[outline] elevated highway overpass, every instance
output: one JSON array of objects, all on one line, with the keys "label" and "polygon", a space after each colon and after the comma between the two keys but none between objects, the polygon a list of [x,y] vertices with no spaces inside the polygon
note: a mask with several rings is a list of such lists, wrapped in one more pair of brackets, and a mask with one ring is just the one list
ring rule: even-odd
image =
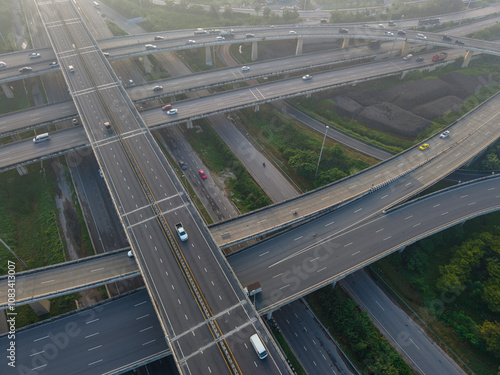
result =
[{"label": "elevated highway overpass", "polygon": [[[141,111],[141,115],[149,128],[154,129],[200,118],[283,99],[312,93],[332,88],[351,85],[368,80],[401,74],[407,71],[422,69],[422,65],[414,62],[408,63],[399,59],[346,68],[315,74],[312,80],[304,81],[299,77],[233,90],[195,99],[182,101],[175,104],[180,113],[175,116],[169,116],[159,107]],[[52,133],[52,144],[34,147],[29,139],[0,147],[0,171],[9,169],[19,164],[24,164],[57,155],[75,148],[85,147],[88,143],[88,139],[79,128]],[[37,127],[41,123],[45,124],[69,119],[77,115],[76,108],[69,102],[40,107],[0,117],[0,132],[5,135]],[[235,73],[239,76],[243,73],[238,69],[224,69],[226,70],[179,78],[160,82],[166,87],[172,86],[174,91],[184,85],[193,89],[199,87],[201,82],[205,82],[205,77],[211,77],[206,81],[221,79],[224,83],[235,79]],[[149,94],[151,98],[159,97],[148,84],[134,89],[131,94],[132,99],[144,97]],[[169,89],[161,95],[169,95]],[[84,116],[82,120],[85,124],[87,120]],[[67,138],[70,142],[60,142]],[[454,58],[451,53],[449,59]],[[221,74],[227,79],[222,79]]]},{"label": "elevated highway overpass", "polygon": [[[214,34],[192,36],[192,30],[173,32],[163,40],[154,40],[156,34],[152,33],[115,38],[99,41],[100,48],[106,52],[106,56],[110,60],[142,56],[156,53],[177,51],[195,48],[209,48],[226,44],[241,43],[252,43],[254,60],[256,59],[258,42],[266,40],[297,40],[297,55],[301,55],[303,41],[315,39],[332,40],[341,39],[345,41],[344,46],[351,39],[361,39],[389,41],[399,44],[396,49],[401,48],[405,50],[407,44],[422,44],[451,49],[466,49],[469,53],[473,52],[500,55],[500,47],[497,43],[461,37],[455,37],[453,41],[443,41],[441,33],[435,33],[425,32],[427,40],[421,40],[416,36],[421,31],[406,30],[406,35],[398,35],[396,29],[391,29],[394,35],[385,35],[387,29],[354,27],[349,27],[349,33],[340,33],[338,27],[330,26],[310,26],[293,28],[294,34],[289,34],[291,27],[282,27],[273,29],[255,28],[238,28],[233,38],[217,41]],[[49,47],[37,50],[17,52],[1,55],[0,59],[7,63],[7,67],[3,68],[0,77],[0,84],[58,71],[60,67],[49,67],[50,63],[56,60],[54,53]],[[26,73],[20,73],[19,69],[25,66],[33,67],[33,71]],[[27,56],[32,52],[40,52],[41,58],[31,59]],[[153,44],[156,49],[146,49],[144,44]],[[186,39],[195,40],[195,44],[186,44]],[[250,38],[246,38],[247,34],[255,36]],[[462,45],[456,44],[455,41],[461,41]]]},{"label": "elevated highway overpass", "polygon": [[[404,204],[375,217],[372,222],[359,222],[346,233],[334,235],[330,234],[324,239],[317,235],[320,224],[308,223],[305,229],[297,228],[279,237],[294,237],[292,247],[286,246],[279,259],[286,259],[294,256],[293,249],[302,246],[305,252],[314,253],[321,257],[335,257],[338,262],[339,255],[333,254],[342,249],[338,246],[330,247],[328,243],[334,241],[338,244],[342,236],[359,239],[367,236],[355,237],[374,225],[383,229],[385,238],[391,237],[384,241],[389,248],[381,248],[367,260],[348,268],[340,267],[336,281],[386,255],[433,234],[475,217],[500,210],[500,176],[491,176],[443,190]],[[127,256],[127,249],[75,261],[19,273],[16,276],[16,301],[18,305],[55,297],[102,285],[122,279],[139,275],[139,270],[134,259]],[[229,264],[235,267],[236,275],[242,286],[250,284],[253,277],[270,284],[270,276],[259,275],[262,271],[258,265],[263,251],[276,248],[285,241],[280,238],[274,238],[263,242],[239,253],[229,256]],[[354,204],[347,208],[340,209],[316,221],[327,223],[340,221],[346,210],[355,211]],[[8,303],[6,292],[0,292],[0,308],[6,308]],[[373,241],[363,241],[356,245],[356,249],[372,247]],[[334,275],[325,270],[321,275],[327,284]],[[0,277],[0,290],[7,290],[7,277]],[[313,238],[317,243],[311,247],[304,245],[303,241],[308,241],[306,237]],[[319,266],[299,262],[306,270],[312,267],[317,271]],[[381,198],[388,192],[398,187],[389,187],[378,194]],[[288,300],[277,300],[273,308],[286,304]],[[308,292],[298,287],[296,292],[302,296]],[[266,306],[262,306],[258,313],[267,312]],[[300,275],[289,273],[290,278],[295,279]],[[301,233],[308,233],[299,240]],[[388,242],[393,236],[395,240]]]},{"label": "elevated highway overpass", "polygon": [[[46,2],[42,0],[35,2],[53,47],[90,141],[130,244],[134,252],[166,340],[171,348],[177,365],[182,374],[201,373],[209,370],[222,374],[239,374],[244,369],[253,368],[255,354],[245,349],[241,342],[257,332],[264,338],[268,333],[255,310],[244,294],[216,246],[207,235],[204,225],[147,128],[79,15],[72,2]],[[260,364],[266,373],[287,373],[290,369],[274,344],[268,346],[269,359]],[[177,241],[172,227],[181,220],[189,234],[189,242]],[[112,133],[103,133],[103,119],[111,123]]]}]

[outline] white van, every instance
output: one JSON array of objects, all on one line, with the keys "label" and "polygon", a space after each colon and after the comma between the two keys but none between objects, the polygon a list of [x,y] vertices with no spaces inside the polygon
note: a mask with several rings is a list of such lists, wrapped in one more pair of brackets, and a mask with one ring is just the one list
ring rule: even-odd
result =
[{"label": "white van", "polygon": [[71,71],[71,73],[75,72],[75,69],[73,65],[69,65],[68,68],[70,73]]},{"label": "white van", "polygon": [[260,359],[262,359],[266,358],[268,354],[265,347],[262,342],[258,335],[259,334],[255,334],[250,337],[250,341],[254,349],[258,355]]},{"label": "white van", "polygon": [[39,135],[37,135],[34,139],[33,137],[33,142],[35,143],[39,143],[44,141],[48,141],[50,138],[48,133],[44,133]]}]

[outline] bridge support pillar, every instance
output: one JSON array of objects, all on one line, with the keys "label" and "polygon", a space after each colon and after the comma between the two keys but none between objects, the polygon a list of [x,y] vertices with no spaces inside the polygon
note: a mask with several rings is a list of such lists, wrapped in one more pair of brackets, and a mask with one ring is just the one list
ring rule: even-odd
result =
[{"label": "bridge support pillar", "polygon": [[303,38],[298,38],[297,43],[296,51],[295,55],[298,56],[298,55],[302,55],[303,51]]},{"label": "bridge support pillar", "polygon": [[211,47],[206,45],[205,50],[206,65],[211,66],[213,65],[212,58]]},{"label": "bridge support pillar", "polygon": [[254,107],[254,112],[258,112],[259,110],[259,106],[257,103]]},{"label": "bridge support pillar", "polygon": [[344,38],[343,41],[341,49],[342,47],[342,49],[347,48],[349,47],[350,39],[351,38]]},{"label": "bridge support pillar", "polygon": [[311,93],[307,93],[306,96],[306,98],[310,98],[312,94]]},{"label": "bridge support pillar", "polygon": [[256,61],[258,58],[258,43],[257,41],[253,41],[252,44],[251,55],[251,59],[252,61]]},{"label": "bridge support pillar", "polygon": [[1,86],[6,97],[9,98],[14,98],[14,95],[12,91],[9,86],[10,85],[5,84],[2,84]]},{"label": "bridge support pillar", "polygon": [[150,74],[152,70],[151,63],[147,55],[143,57],[143,63],[144,65],[145,73]]},{"label": "bridge support pillar", "polygon": [[401,252],[402,254],[406,247],[407,246],[405,246],[397,250],[399,254],[400,253],[401,255]]},{"label": "bridge support pillar", "polygon": [[467,68],[471,60],[473,53],[472,51],[468,50],[465,57],[464,56],[464,60],[461,66],[461,68]]},{"label": "bridge support pillar", "polygon": [[406,40],[401,51],[401,56],[406,56],[407,54],[408,48],[409,50],[408,45],[409,45],[407,41]]},{"label": "bridge support pillar", "polygon": [[401,76],[401,80],[405,78],[405,77],[408,72],[409,71],[404,70],[406,71],[403,71]]},{"label": "bridge support pillar", "polygon": [[50,311],[50,300],[46,299],[48,300],[44,300],[30,303],[30,306],[35,312],[38,316],[44,315],[49,313]]},{"label": "bridge support pillar", "polygon": [[269,312],[268,312],[266,316],[267,318],[267,320],[271,320],[272,318],[272,314],[274,310]]},{"label": "bridge support pillar", "polygon": [[188,120],[187,123],[187,127],[188,129],[192,129],[193,127],[192,120]]}]

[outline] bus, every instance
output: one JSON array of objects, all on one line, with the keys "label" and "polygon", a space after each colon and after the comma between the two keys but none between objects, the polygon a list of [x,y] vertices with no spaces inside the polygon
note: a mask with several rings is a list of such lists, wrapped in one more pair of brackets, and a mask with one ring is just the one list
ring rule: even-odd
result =
[{"label": "bus", "polygon": [[93,1],[93,6],[96,8],[100,8],[100,5],[97,1]]},{"label": "bus", "polygon": [[265,347],[259,337],[258,334],[255,334],[250,337],[250,341],[254,349],[258,355],[260,359],[262,359],[266,358],[268,354]]},{"label": "bus", "polygon": [[423,18],[425,19],[421,19],[418,21],[418,25],[435,25],[440,23],[440,18]]},{"label": "bus", "polygon": [[38,135],[34,138],[33,137],[33,141],[35,144],[38,143],[50,140],[50,138],[48,133],[45,133]]},{"label": "bus", "polygon": [[208,31],[205,30],[201,28],[198,28],[198,29],[194,31],[194,35],[203,35],[208,34]]}]

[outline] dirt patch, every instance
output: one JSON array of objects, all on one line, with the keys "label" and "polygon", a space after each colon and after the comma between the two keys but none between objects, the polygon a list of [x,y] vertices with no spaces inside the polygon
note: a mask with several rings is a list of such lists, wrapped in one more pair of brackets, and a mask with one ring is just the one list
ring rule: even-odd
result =
[{"label": "dirt patch", "polygon": [[406,138],[413,138],[431,124],[431,121],[449,111],[456,111],[464,102],[466,98],[478,91],[486,85],[492,83],[492,77],[483,75],[473,76],[454,72],[446,75],[439,79],[428,79],[409,82],[382,90],[373,89],[353,91],[331,97],[335,104],[335,110],[342,116],[355,119],[369,126],[379,130],[393,133]]},{"label": "dirt patch", "polygon": [[[56,159],[51,165],[53,172],[56,177],[57,184],[55,201],[59,211],[58,216],[67,251],[66,259],[68,257],[70,258],[66,260],[75,260],[83,257],[82,250],[80,246],[82,235],[82,229],[79,224],[77,216],[77,212],[72,200],[71,188],[67,181],[64,169],[60,162]],[[81,291],[79,293],[81,297],[77,302],[78,307],[88,306],[102,300],[102,294],[99,289],[95,288]]]}]

